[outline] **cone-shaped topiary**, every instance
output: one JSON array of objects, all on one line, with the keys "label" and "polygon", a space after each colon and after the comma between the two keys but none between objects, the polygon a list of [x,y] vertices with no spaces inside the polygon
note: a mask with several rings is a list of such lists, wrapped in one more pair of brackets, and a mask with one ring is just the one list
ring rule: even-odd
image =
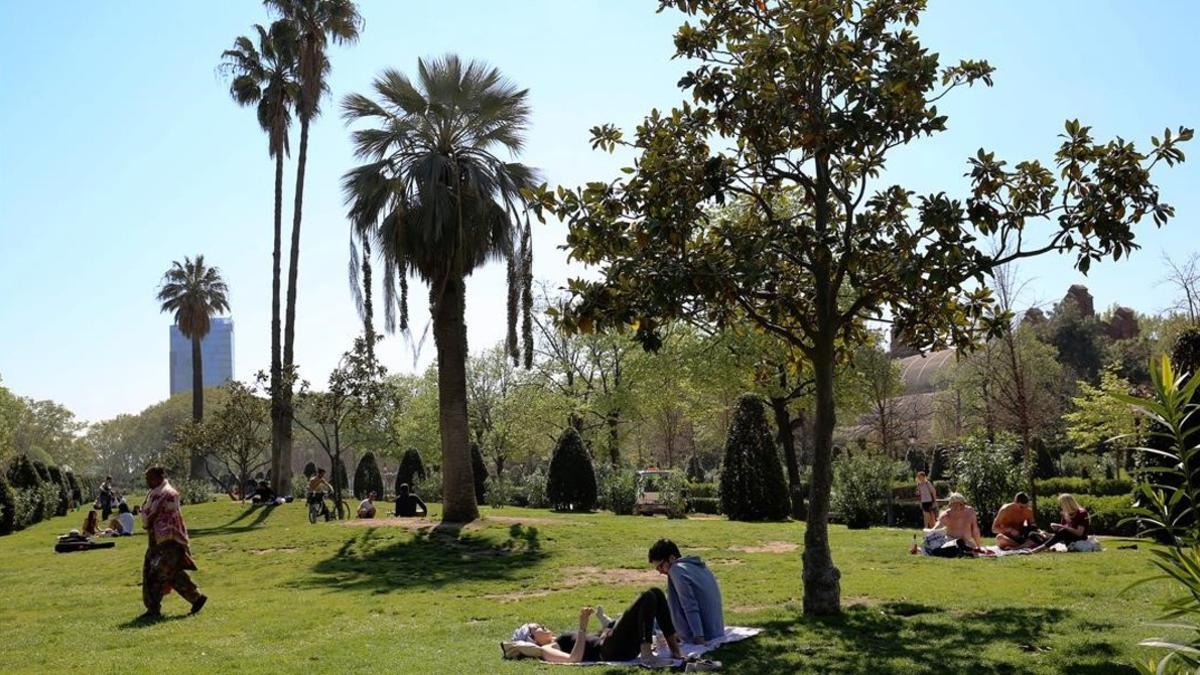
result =
[{"label": "cone-shaped topiary", "polygon": [[18,515],[16,527],[21,528],[41,521],[46,517],[41,498],[41,487],[43,482],[33,462],[25,455],[18,455],[11,461],[6,474],[10,485],[14,490],[28,493],[25,501],[29,506],[26,513]]},{"label": "cone-shaped topiary", "polygon": [[311,479],[317,472],[317,467],[313,461],[308,461],[303,470],[303,474],[307,479]]},{"label": "cone-shaped topiary", "polygon": [[16,528],[15,518],[16,512],[16,497],[6,478],[0,474],[0,535],[4,535],[12,533]]},{"label": "cone-shaped topiary", "polygon": [[686,469],[686,475],[689,481],[700,483],[705,482],[705,472],[698,455],[693,454],[689,460]]},{"label": "cone-shaped topiary", "polygon": [[356,498],[363,499],[371,492],[375,493],[377,497],[382,498],[384,494],[383,481],[381,473],[373,453],[368,452],[360,459],[355,472],[353,489]]},{"label": "cone-shaped topiary", "polygon": [[419,480],[424,480],[426,477],[426,470],[419,452],[413,448],[409,448],[403,455],[397,471],[395,488],[398,494],[400,485],[406,484],[412,487]]},{"label": "cone-shaped topiary", "polygon": [[722,510],[730,520],[784,520],[789,514],[789,497],[781,462],[770,432],[761,399],[751,394],[744,394],[739,398],[727,438],[719,488]]},{"label": "cone-shaped topiary", "polygon": [[471,448],[472,469],[473,473],[476,500],[477,504],[485,504],[486,490],[486,484],[488,476],[487,467],[478,444],[472,443]]},{"label": "cone-shaped topiary", "polygon": [[592,462],[577,431],[572,427],[568,427],[560,437],[554,452],[547,481],[547,496],[552,508],[562,511],[589,511],[594,507],[597,496],[597,488]]},{"label": "cone-shaped topiary", "polygon": [[57,503],[55,505],[55,516],[65,516],[68,510],[70,495],[69,488],[59,467],[51,465],[47,467],[48,473],[50,477],[50,484],[56,487],[58,495]]}]

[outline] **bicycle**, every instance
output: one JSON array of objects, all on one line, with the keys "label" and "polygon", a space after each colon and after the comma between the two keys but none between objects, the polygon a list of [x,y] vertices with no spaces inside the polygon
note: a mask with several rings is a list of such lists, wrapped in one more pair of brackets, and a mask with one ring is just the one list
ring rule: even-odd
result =
[{"label": "bicycle", "polygon": [[322,491],[321,493],[313,493],[309,494],[307,499],[308,513],[308,519],[311,524],[315,524],[318,518],[324,516],[326,522],[330,521],[330,513],[325,504],[325,495]]}]

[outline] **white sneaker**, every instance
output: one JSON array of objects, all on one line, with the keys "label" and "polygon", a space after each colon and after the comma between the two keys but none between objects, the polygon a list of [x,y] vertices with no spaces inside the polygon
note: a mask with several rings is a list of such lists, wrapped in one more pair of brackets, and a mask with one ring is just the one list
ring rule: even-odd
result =
[{"label": "white sneaker", "polygon": [[676,665],[676,660],[674,659],[654,655],[646,657],[639,657],[639,666],[650,668],[668,668]]}]

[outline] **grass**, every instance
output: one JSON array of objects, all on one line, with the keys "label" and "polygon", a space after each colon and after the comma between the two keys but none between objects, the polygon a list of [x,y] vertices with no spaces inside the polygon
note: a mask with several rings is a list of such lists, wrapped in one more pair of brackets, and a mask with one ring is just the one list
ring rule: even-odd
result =
[{"label": "grass", "polygon": [[82,512],[0,539],[0,671],[207,672],[235,668],[242,672],[320,671],[335,672],[500,673],[559,672],[543,663],[501,661],[498,644],[518,623],[533,620],[570,628],[581,605],[600,603],[615,614],[643,587],[663,581],[644,564],[647,545],[664,535],[705,557],[718,575],[724,594],[727,624],[765,626],[766,635],[716,652],[730,673],[831,672],[1116,673],[1150,654],[1135,643],[1157,630],[1147,625],[1170,588],[1155,582],[1118,597],[1118,591],[1151,570],[1146,542],[1136,550],[1118,550],[1123,541],[1109,540],[1105,553],[1004,558],[1000,560],[937,560],[907,555],[912,530],[831,528],[833,551],[843,574],[844,614],[831,619],[805,619],[800,612],[800,523],[749,524],[713,519],[672,520],[604,515],[560,515],[524,509],[484,509],[485,521],[461,530],[424,522],[419,529],[307,523],[302,503],[261,510],[222,501],[185,508],[200,571],[194,577],[211,599],[201,615],[186,617],[187,605],[174,594],[164,602],[165,621],[138,625],[143,537],[120,539],[115,549],[71,554],[52,553],[53,535],[81,522]]}]

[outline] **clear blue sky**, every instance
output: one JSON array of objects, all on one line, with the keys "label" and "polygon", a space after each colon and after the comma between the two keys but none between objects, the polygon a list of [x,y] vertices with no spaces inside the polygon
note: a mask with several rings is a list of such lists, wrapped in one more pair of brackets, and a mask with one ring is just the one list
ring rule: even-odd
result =
[{"label": "clear blue sky", "polygon": [[[169,318],[158,313],[153,293],[170,261],[200,252],[221,268],[231,287],[238,378],[268,366],[272,165],[251,111],[235,107],[214,67],[234,37],[267,18],[258,2],[209,0],[33,3],[0,0],[0,379],[18,394],[59,400],[90,421],[137,410],[167,396]],[[304,377],[320,383],[359,328],[346,281],[348,239],[337,179],[352,164],[347,131],[334,111],[343,94],[367,90],[373,75],[389,65],[411,72],[418,57],[452,52],[487,60],[532,92],[533,124],[523,161],[542,168],[550,182],[568,185],[612,176],[620,162],[587,148],[589,126],[610,121],[629,127],[653,106],[668,107],[681,99],[675,85],[683,65],[669,60],[678,15],[656,15],[651,0],[565,0],[431,3],[373,0],[360,3],[367,24],[359,45],[333,52],[332,99],[312,129],[301,260],[297,359]],[[965,158],[983,145],[1009,159],[1050,159],[1064,118],[1079,117],[1102,137],[1120,135],[1140,141],[1168,126],[1200,124],[1200,79],[1193,33],[1200,9],[1194,2],[1033,2],[934,0],[919,30],[924,43],[945,59],[985,58],[998,68],[995,88],[962,91],[941,106],[950,116],[950,132],[906,150],[893,161],[890,176],[916,190],[963,193]],[[1162,232],[1145,227],[1138,236],[1145,249],[1128,262],[1100,265],[1085,281],[1102,307],[1117,302],[1148,312],[1166,307],[1160,253],[1184,254],[1197,249],[1199,157],[1159,178],[1166,197],[1178,207],[1178,218]],[[487,269],[469,281],[468,322],[473,351],[491,345],[504,336],[503,270]],[[1057,300],[1069,284],[1081,281],[1065,259],[1051,258],[1024,265],[1022,275],[1033,280],[1030,300]],[[551,224],[536,229],[535,276],[559,285],[573,272],[560,250],[565,228]],[[414,370],[412,349],[394,337],[381,350],[391,370]],[[419,301],[413,311],[418,330],[428,318]],[[429,363],[433,345],[425,345],[418,366]],[[285,218],[290,223],[290,163]]]}]

